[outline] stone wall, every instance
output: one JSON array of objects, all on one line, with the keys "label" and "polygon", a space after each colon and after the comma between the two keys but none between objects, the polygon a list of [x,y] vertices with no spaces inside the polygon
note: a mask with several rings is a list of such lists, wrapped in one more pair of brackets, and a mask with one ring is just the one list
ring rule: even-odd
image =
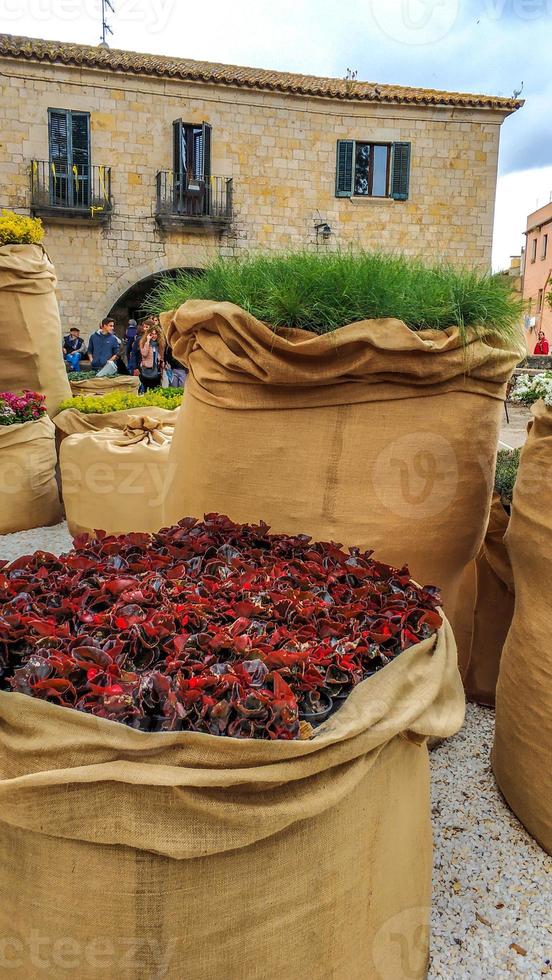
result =
[{"label": "stone wall", "polygon": [[[48,158],[47,108],[51,107],[91,112],[92,163],[112,167],[113,216],[108,227],[49,224],[45,243],[58,271],[60,303],[64,325],[75,324],[88,334],[131,284],[156,272],[181,266],[201,267],[211,254],[235,255],[244,250],[364,247],[392,250],[489,268],[490,260],[499,135],[503,113],[495,110],[388,105],[296,96],[205,84],[3,59],[0,87],[3,122],[0,138],[0,204],[5,207],[29,208],[29,161]],[[172,167],[172,121],[178,117],[187,122],[208,121],[212,127],[212,174],[232,177],[235,215],[231,228],[221,233],[161,231],[154,220],[156,171]],[[353,138],[369,141],[412,141],[410,200],[335,198],[336,139]],[[314,225],[319,218],[332,225],[331,239],[317,243]]]}]

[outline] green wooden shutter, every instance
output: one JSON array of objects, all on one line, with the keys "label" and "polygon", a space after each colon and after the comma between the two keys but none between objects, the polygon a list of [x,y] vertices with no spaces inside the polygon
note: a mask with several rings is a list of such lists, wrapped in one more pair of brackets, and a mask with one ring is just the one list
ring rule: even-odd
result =
[{"label": "green wooden shutter", "polygon": [[337,140],[336,180],[335,197],[351,197],[353,193],[354,177],[354,165],[355,141],[351,140]]},{"label": "green wooden shutter", "polygon": [[398,142],[393,144],[393,152],[391,172],[391,198],[403,201],[408,199],[409,193],[411,146],[410,142]]}]

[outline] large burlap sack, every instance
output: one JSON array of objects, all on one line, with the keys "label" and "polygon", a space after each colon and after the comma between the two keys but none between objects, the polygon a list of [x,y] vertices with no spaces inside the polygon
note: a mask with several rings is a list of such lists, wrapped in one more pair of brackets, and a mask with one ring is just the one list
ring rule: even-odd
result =
[{"label": "large burlap sack", "polygon": [[179,409],[171,410],[150,406],[145,408],[141,407],[114,412],[86,414],[75,409],[67,409],[55,416],[53,420],[57,430],[62,439],[69,435],[87,433],[100,431],[106,428],[125,429],[130,419],[143,417],[144,415],[169,426],[175,426]]},{"label": "large burlap sack", "polygon": [[97,378],[92,378],[81,381],[70,381],[71,394],[75,397],[82,395],[87,396],[96,396],[114,392],[136,393],[140,385],[140,378],[129,375],[115,375],[111,377]]},{"label": "large burlap sack", "polygon": [[37,421],[0,427],[0,535],[55,524],[62,520],[62,511],[55,474],[56,465],[55,430],[52,421],[45,416]]},{"label": "large burlap sack", "polygon": [[495,346],[469,332],[465,346],[458,330],[413,332],[397,319],[372,320],[351,324],[323,337],[293,328],[276,333],[233,304],[192,301],[161,318],[175,357],[191,371],[172,446],[172,469],[167,498],[166,523],[216,510],[240,522],[263,518],[278,532],[301,533],[375,549],[378,559],[395,565],[407,561],[416,581],[442,587],[446,612],[455,629],[464,666],[469,655],[470,631],[465,634],[456,613],[460,578],[466,565],[479,553],[487,525],[492,489],[491,484],[506,383],[520,352]]},{"label": "large burlap sack", "polygon": [[467,569],[473,576],[474,586],[473,595],[470,600],[468,583],[464,597],[469,604],[473,618],[473,631],[470,657],[464,680],[468,700],[494,708],[496,688],[502,651],[511,622],[514,608],[514,584],[511,566],[504,538],[508,527],[509,517],[498,494],[494,492],[487,530],[482,548],[475,562]]},{"label": "large burlap sack", "polygon": [[26,389],[33,390],[45,395],[47,411],[51,415],[55,414],[61,402],[71,395],[62,353],[62,332],[55,290],[57,281],[54,267],[41,245],[0,245],[0,337],[2,353],[0,360],[0,390],[21,393]]},{"label": "large burlap sack", "polygon": [[548,852],[552,853],[552,636],[550,617],[552,588],[552,503],[550,492],[552,477],[552,410],[541,401],[533,407],[534,422],[521,455],[506,542],[512,566],[515,589],[515,605],[512,623],[503,651],[496,696],[496,732],[492,758],[493,769],[497,782],[509,805],[528,830]]},{"label": "large burlap sack", "polygon": [[72,536],[102,530],[110,534],[122,534],[134,531],[155,532],[163,526],[165,491],[169,468],[169,453],[174,427],[154,418],[143,416],[128,418],[124,429],[107,428],[99,431],[68,436],[61,445],[60,460],[63,499],[69,530]]},{"label": "large burlap sack", "polygon": [[[438,635],[408,650],[378,674],[358,686],[340,711],[309,741],[255,741],[188,733],[143,734],[102,719],[19,695],[0,692],[0,949],[8,949],[13,980],[62,975],[72,967],[81,980],[153,980],[214,980],[415,980],[426,977],[432,864],[427,736],[451,736],[462,723],[464,701],[451,629],[446,623]],[[36,967],[38,937],[43,974]]]}]

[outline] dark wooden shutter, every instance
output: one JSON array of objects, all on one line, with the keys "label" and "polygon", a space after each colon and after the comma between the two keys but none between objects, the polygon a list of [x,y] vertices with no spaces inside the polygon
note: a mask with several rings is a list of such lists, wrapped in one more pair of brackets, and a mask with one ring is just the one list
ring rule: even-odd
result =
[{"label": "dark wooden shutter", "polygon": [[203,122],[202,127],[203,157],[203,179],[207,182],[209,181],[211,174],[211,136],[212,128],[209,123]]},{"label": "dark wooden shutter", "polygon": [[90,163],[90,138],[89,115],[86,113],[71,113],[71,135],[72,163],[76,165],[80,168],[88,168]]},{"label": "dark wooden shutter", "polygon": [[50,161],[55,163],[59,161],[67,163],[69,154],[69,148],[67,118],[67,112],[54,110],[49,110],[49,149]]},{"label": "dark wooden shutter", "polygon": [[335,193],[336,197],[349,197],[353,195],[354,175],[354,163],[355,141],[351,140],[337,140],[337,147],[336,178],[336,188]]},{"label": "dark wooden shutter", "polygon": [[409,193],[411,146],[410,142],[398,142],[393,144],[393,152],[391,170],[391,198],[403,201],[408,199]]},{"label": "dark wooden shutter", "polygon": [[183,123],[181,119],[173,121],[173,170],[175,175],[181,175],[184,169],[184,164],[182,148],[183,148]]}]

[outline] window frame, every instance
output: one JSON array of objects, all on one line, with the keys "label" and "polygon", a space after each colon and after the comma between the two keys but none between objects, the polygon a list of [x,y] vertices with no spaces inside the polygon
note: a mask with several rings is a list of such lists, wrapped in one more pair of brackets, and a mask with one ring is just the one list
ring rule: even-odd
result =
[{"label": "window frame", "polygon": [[[391,197],[391,165],[393,149],[393,142],[358,140],[354,140],[353,179],[353,192],[351,196],[362,199],[367,198],[371,198],[381,200],[387,199]],[[373,189],[374,175],[374,148],[379,146],[385,147],[387,151],[386,168],[386,178],[385,182],[386,190],[385,194],[374,194],[373,190],[369,190],[367,194],[357,193],[355,189],[356,183],[356,172],[357,168],[356,159],[357,149],[362,146],[366,146],[370,147],[370,175],[369,179]]]},{"label": "window frame", "polygon": [[548,233],[543,234],[541,253],[541,260],[545,260],[547,256],[548,244]]},{"label": "window frame", "polygon": [[[81,209],[88,209],[91,195],[92,155],[91,112],[82,110],[74,110],[48,106],[48,156],[50,191],[50,200],[52,205]],[[81,117],[86,120],[87,154],[87,164],[81,164],[82,173],[78,173],[75,179],[72,174],[73,167],[78,167],[74,160],[73,143],[73,121],[74,117]],[[54,169],[57,162],[58,166],[62,161],[61,157],[54,158],[52,151],[52,119],[54,115],[65,116],[66,142],[65,173],[54,174]]]},{"label": "window frame", "polygon": [[531,253],[530,262],[533,263],[536,261],[537,253],[537,248],[538,238],[534,237],[531,241]]}]

